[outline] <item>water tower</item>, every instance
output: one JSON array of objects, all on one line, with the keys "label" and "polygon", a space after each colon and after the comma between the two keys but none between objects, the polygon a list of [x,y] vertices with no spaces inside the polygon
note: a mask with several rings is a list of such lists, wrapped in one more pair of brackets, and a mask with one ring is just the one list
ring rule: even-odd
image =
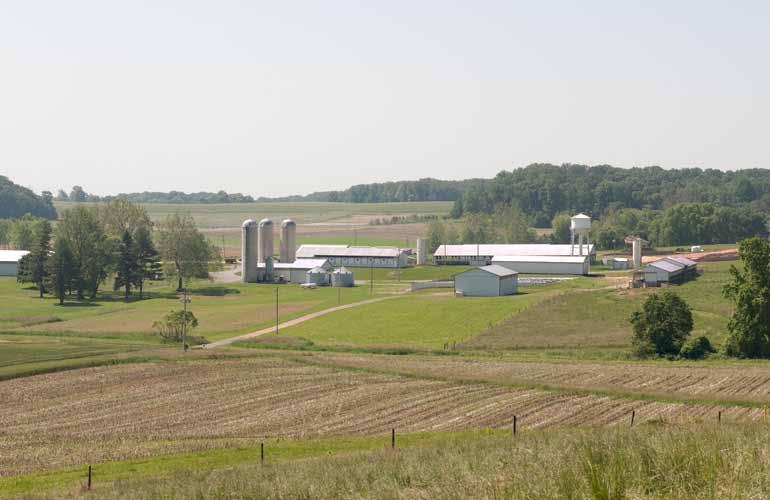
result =
[{"label": "water tower", "polygon": [[268,257],[272,257],[274,249],[273,244],[273,222],[269,219],[266,218],[261,220],[258,225],[258,263],[264,263]]},{"label": "water tower", "polygon": [[296,223],[290,219],[285,219],[281,224],[281,235],[279,256],[282,263],[293,262],[296,260]]},{"label": "water tower", "polygon": [[583,249],[584,239],[585,237],[586,250],[586,254],[588,254],[590,250],[590,241],[589,236],[591,225],[591,220],[590,216],[581,213],[572,217],[571,218],[571,255],[574,255],[575,240],[576,234],[578,238],[579,255],[584,255]]},{"label": "water tower", "polygon": [[256,282],[258,278],[257,254],[258,244],[258,233],[257,222],[251,219],[249,219],[243,222],[242,227],[241,267],[241,280],[245,283],[252,282]]}]

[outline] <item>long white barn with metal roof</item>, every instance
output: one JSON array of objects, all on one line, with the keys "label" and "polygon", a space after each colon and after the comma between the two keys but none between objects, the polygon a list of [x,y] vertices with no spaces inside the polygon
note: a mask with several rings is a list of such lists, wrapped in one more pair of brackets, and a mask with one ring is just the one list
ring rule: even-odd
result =
[{"label": "long white barn with metal roof", "polygon": [[18,272],[19,261],[26,255],[30,252],[29,251],[19,250],[0,250],[0,276],[17,276]]},{"label": "long white barn with metal roof", "polygon": [[[481,266],[491,264],[494,257],[581,257],[577,253],[577,248],[567,244],[457,244],[455,245],[440,245],[433,255],[434,264],[443,265],[477,265]],[[595,255],[595,246],[591,243],[587,248],[586,255],[590,258]]]},{"label": "long white barn with metal roof", "polygon": [[492,264],[498,265],[521,273],[530,274],[587,275],[590,269],[589,256],[586,255],[582,256],[496,256],[492,258]]},{"label": "long white barn with metal roof", "polygon": [[297,259],[327,259],[333,266],[360,267],[395,268],[407,267],[408,263],[409,250],[392,247],[361,247],[345,245],[314,245],[306,244],[299,247],[296,253]]}]

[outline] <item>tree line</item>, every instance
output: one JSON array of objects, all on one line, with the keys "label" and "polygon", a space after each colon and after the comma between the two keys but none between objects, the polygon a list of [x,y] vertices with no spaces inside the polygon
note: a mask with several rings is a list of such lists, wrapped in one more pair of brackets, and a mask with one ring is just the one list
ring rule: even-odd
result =
[{"label": "tree line", "polygon": [[127,299],[136,290],[142,299],[145,283],[166,278],[175,282],[180,290],[189,280],[209,277],[209,270],[220,265],[220,258],[217,250],[197,229],[191,215],[179,213],[172,214],[155,227],[143,206],[119,199],[111,202],[88,206],[81,205],[65,210],[54,231],[49,221],[42,219],[32,221],[30,251],[19,263],[18,281],[35,284],[42,298],[46,293],[54,294],[62,305],[67,297],[73,297],[77,300],[95,299],[104,283],[111,281],[114,291],[122,290]]},{"label": "tree line", "polygon": [[60,201],[87,202],[111,201],[121,199],[137,203],[157,203],[180,204],[215,204],[238,203],[251,203],[255,201],[253,197],[239,193],[228,193],[224,191],[188,193],[178,191],[162,192],[151,192],[123,193],[115,195],[100,196],[88,193],[80,186],[75,185],[68,194],[64,189],[59,189],[55,200]]},{"label": "tree line", "polygon": [[573,213],[584,212],[598,218],[624,208],[662,210],[681,203],[708,203],[731,207],[747,207],[759,212],[770,211],[770,170],[756,169],[727,172],[694,168],[665,170],[659,167],[622,169],[606,165],[593,166],[566,164],[559,166],[548,164],[533,164],[524,168],[500,172],[490,181],[471,185],[454,204],[451,215],[456,218],[475,213],[491,213],[499,205],[514,206],[529,216],[534,227],[548,227],[555,216],[563,212]]},{"label": "tree line", "polygon": [[48,191],[43,191],[40,196],[36,194],[31,190],[22,186],[17,185],[4,176],[0,175],[0,219],[7,219],[20,218],[26,214],[51,220],[57,219],[57,213],[53,205],[53,195]]},{"label": "tree line", "polygon": [[482,179],[471,179],[455,181],[442,180],[430,178],[425,178],[414,181],[399,181],[356,185],[344,190],[317,192],[302,196],[298,195],[286,197],[272,198],[259,198],[258,201],[305,201],[328,202],[364,203],[439,201],[454,201],[461,198],[464,192],[471,186],[488,182]]},{"label": "tree line", "polygon": [[428,251],[432,253],[442,244],[464,244],[505,243],[509,244],[524,243],[531,243],[539,241],[548,242],[550,238],[538,238],[537,234],[529,225],[528,219],[518,208],[499,206],[490,214],[472,214],[466,217],[462,221],[434,220],[429,223],[425,235]]}]

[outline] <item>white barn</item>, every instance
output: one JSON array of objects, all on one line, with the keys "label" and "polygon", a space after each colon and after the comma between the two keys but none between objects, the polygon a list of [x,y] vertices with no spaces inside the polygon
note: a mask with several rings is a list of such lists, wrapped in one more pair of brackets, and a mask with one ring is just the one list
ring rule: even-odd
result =
[{"label": "white barn", "polygon": [[518,287],[518,273],[507,268],[497,265],[490,265],[472,269],[459,273],[454,276],[454,286],[456,295],[467,296],[481,296],[485,297],[494,296],[500,296],[516,294]]},{"label": "white barn", "polygon": [[525,274],[588,275],[590,268],[589,257],[585,255],[583,256],[496,256],[491,259],[492,264],[501,266]]},{"label": "white barn", "polygon": [[[433,255],[433,263],[439,265],[490,265],[494,257],[510,256],[521,257],[565,257],[570,256],[581,257],[577,253],[577,249],[568,244],[458,244],[456,245],[440,245]],[[591,260],[595,257],[595,245],[591,244],[587,246],[587,254]]]},{"label": "white barn", "polygon": [[299,247],[296,253],[297,259],[326,259],[335,267],[366,267],[389,268],[400,268],[408,266],[409,249],[401,249],[393,247],[359,247],[344,245],[312,245],[306,244]]},{"label": "white barn", "polygon": [[0,250],[0,276],[17,276],[18,272],[19,261],[26,255],[29,254],[29,251],[21,250]]},{"label": "white barn", "polygon": [[[333,267],[327,259],[298,259],[293,262],[277,262],[273,264],[273,273],[276,278],[280,278],[287,282],[298,283],[305,283],[307,279],[307,272],[312,269],[319,267],[329,272]],[[264,269],[266,263],[259,263],[258,266],[260,269]]]}]

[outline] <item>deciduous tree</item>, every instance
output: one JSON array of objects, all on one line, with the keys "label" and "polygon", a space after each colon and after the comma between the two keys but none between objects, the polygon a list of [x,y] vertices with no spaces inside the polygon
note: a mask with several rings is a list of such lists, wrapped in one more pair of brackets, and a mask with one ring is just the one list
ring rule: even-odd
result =
[{"label": "deciduous tree", "polygon": [[641,311],[634,312],[630,320],[633,326],[633,333],[632,342],[638,355],[642,357],[650,355],[678,355],[684,342],[691,333],[693,326],[693,320],[691,310],[688,304],[675,293],[668,290],[662,293],[652,294],[644,303]]}]

